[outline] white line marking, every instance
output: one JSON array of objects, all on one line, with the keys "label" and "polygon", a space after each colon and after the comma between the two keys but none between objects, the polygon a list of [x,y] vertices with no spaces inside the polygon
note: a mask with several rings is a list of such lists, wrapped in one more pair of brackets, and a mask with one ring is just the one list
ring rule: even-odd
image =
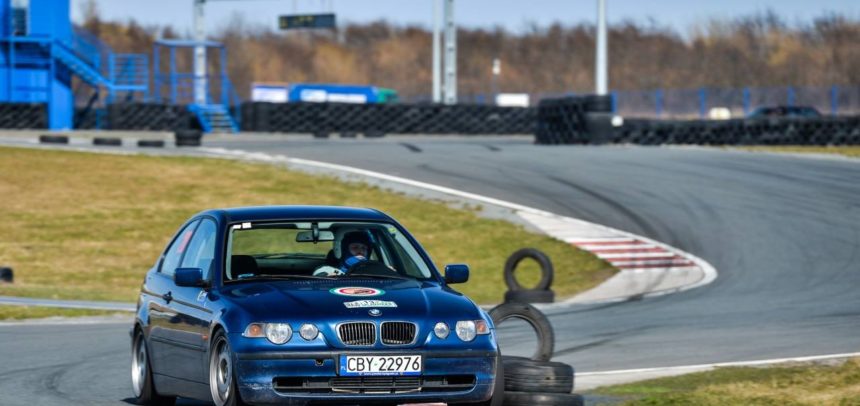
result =
[{"label": "white line marking", "polygon": [[840,354],[836,354],[809,356],[748,361],[729,362],[705,364],[665,367],[645,368],[622,370],[604,371],[576,373],[576,377],[615,375],[624,374],[671,371],[676,370],[680,371],[690,369],[696,369],[739,366],[748,366],[767,365],[794,362],[806,362],[831,359],[848,358],[860,357],[860,353],[844,353]]}]

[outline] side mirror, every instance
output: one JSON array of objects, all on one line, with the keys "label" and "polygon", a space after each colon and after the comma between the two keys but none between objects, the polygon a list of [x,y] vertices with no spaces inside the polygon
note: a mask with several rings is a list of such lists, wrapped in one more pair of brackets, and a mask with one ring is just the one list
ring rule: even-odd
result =
[{"label": "side mirror", "polygon": [[445,279],[446,283],[450,284],[454,284],[463,283],[467,282],[469,278],[469,269],[468,265],[462,264],[450,264],[445,267]]},{"label": "side mirror", "polygon": [[186,287],[198,287],[204,285],[202,270],[199,268],[176,268],[174,275],[174,281],[177,286]]}]

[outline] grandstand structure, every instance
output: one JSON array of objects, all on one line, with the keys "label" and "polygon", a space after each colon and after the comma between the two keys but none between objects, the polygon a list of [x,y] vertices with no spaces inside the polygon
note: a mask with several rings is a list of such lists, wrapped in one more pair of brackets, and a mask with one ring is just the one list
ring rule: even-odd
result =
[{"label": "grandstand structure", "polygon": [[[198,45],[192,41],[162,41],[156,44],[152,55],[119,53],[90,33],[73,25],[70,18],[70,0],[0,0],[0,103],[45,105],[48,114],[47,127],[53,130],[63,130],[77,128],[76,118],[85,116],[92,111],[115,103],[136,102],[182,102],[178,96],[193,78],[193,74],[176,70],[176,54],[184,49]],[[226,51],[221,44],[207,42],[205,46],[219,49],[221,53],[219,73],[211,75],[215,80],[217,97],[208,96],[204,103],[187,103],[188,110],[196,116],[201,128],[207,131],[235,132],[238,127],[227,106],[235,94],[226,75]],[[168,49],[167,72],[159,72],[162,62],[159,58],[164,49]],[[83,105],[77,106],[75,100],[84,100]]]}]

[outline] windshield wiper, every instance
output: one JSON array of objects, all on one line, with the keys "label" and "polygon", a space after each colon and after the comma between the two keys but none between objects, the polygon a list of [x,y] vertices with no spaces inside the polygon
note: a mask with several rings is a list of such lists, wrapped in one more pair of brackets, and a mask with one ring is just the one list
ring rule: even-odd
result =
[{"label": "windshield wiper", "polygon": [[397,279],[410,280],[411,278],[399,275],[388,275],[380,274],[358,273],[349,273],[345,276],[350,277],[367,277],[385,279]]},{"label": "windshield wiper", "polygon": [[259,280],[278,279],[288,280],[291,279],[303,279],[324,280],[328,280],[333,278],[321,276],[305,275],[253,275],[255,276],[243,277],[240,276],[236,279],[231,280],[230,282]]}]

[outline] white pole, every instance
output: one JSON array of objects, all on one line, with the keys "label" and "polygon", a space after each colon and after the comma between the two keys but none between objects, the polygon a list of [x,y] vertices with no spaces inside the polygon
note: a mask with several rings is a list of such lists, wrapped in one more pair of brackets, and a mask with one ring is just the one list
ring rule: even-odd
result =
[{"label": "white pole", "polygon": [[439,4],[440,0],[431,0],[433,4],[433,12],[432,63],[432,99],[434,103],[440,103],[442,100],[441,79],[441,39],[440,16],[440,9]]},{"label": "white pole", "polygon": [[456,26],[454,20],[454,0],[445,0],[445,57],[444,61],[445,67],[445,75],[444,100],[445,104],[457,104],[457,55]]},{"label": "white pole", "polygon": [[204,10],[205,0],[194,0],[194,23],[194,40],[199,43],[194,49],[194,104],[207,105],[207,90],[208,86],[207,82],[206,47],[201,43],[206,40],[205,17]]},{"label": "white pole", "polygon": [[596,92],[599,96],[608,94],[608,65],[607,42],[606,0],[598,0],[598,16],[596,50]]}]

